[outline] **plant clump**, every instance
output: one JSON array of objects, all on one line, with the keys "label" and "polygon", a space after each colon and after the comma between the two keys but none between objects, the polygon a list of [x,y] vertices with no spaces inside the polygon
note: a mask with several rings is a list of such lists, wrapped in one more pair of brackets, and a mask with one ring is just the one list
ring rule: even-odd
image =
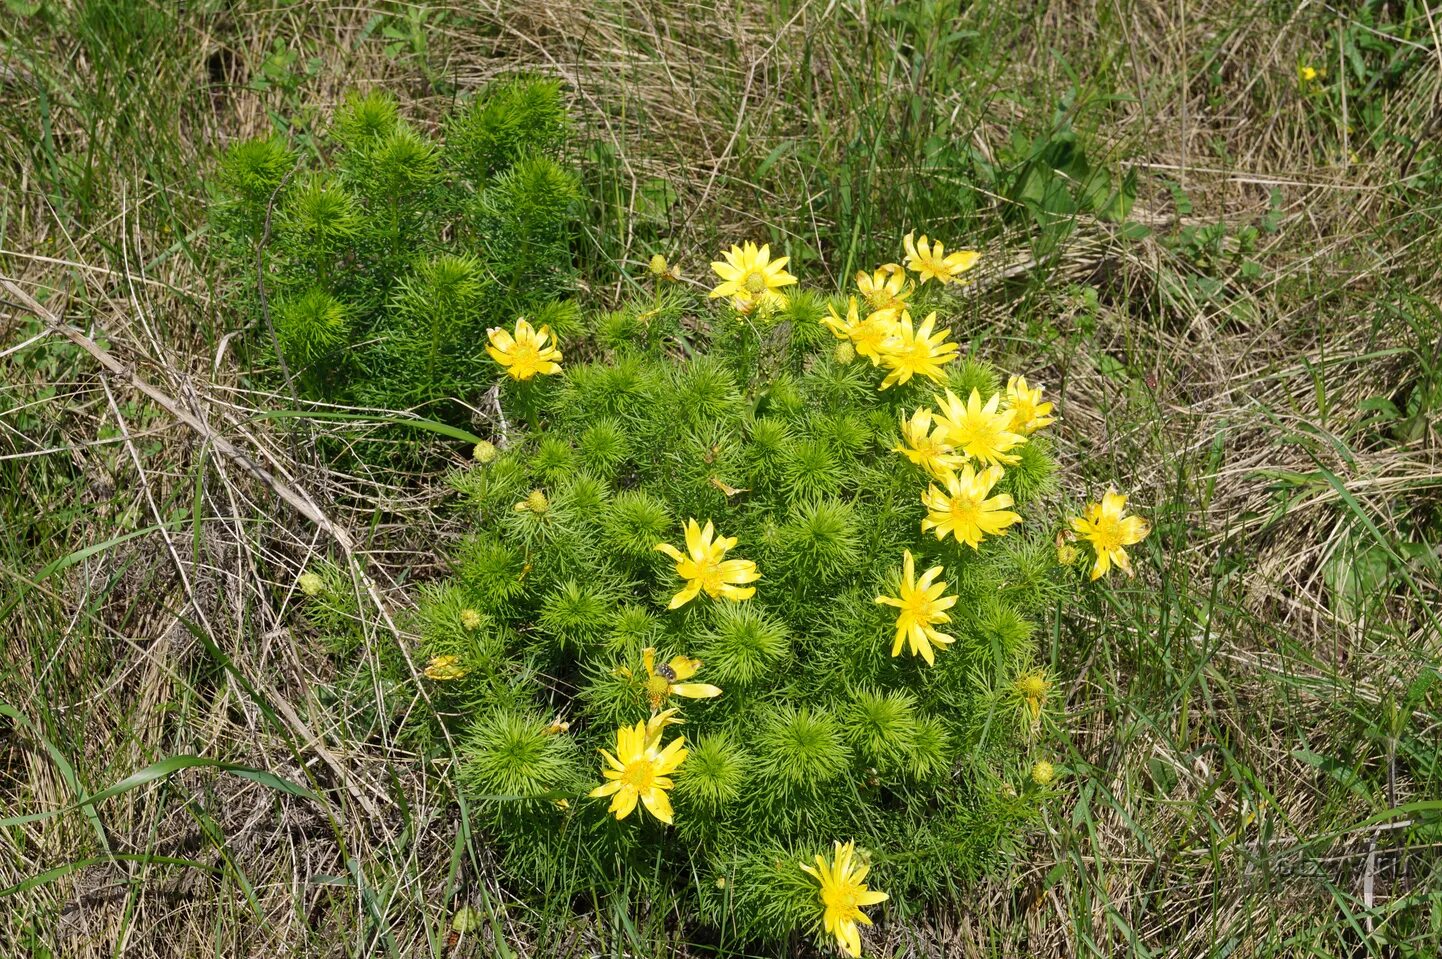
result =
[{"label": "plant clump", "polygon": [[[473,527],[447,582],[425,590],[415,616],[422,676],[391,672],[394,682],[420,682],[459,742],[461,781],[520,887],[611,894],[623,886],[651,902],[681,900],[694,915],[747,939],[770,940],[801,930],[859,956],[863,928],[888,910],[909,915],[1004,861],[1057,785],[1047,737],[1061,703],[1036,643],[1036,620],[1085,579],[1074,563],[1087,545],[1098,558],[1092,572],[1131,568],[1125,549],[1147,533],[1114,492],[1070,522],[1056,513],[1057,468],[1047,434],[1058,412],[1022,374],[1004,377],[980,356],[962,356],[942,318],[978,255],[907,237],[908,261],[857,274],[857,294],[842,304],[806,291],[766,246],[736,246],[714,265],[722,308],[681,355],[681,319],[704,305],[662,287],[568,339],[517,320],[491,336],[491,374],[511,423],[451,478]],[[606,336],[618,316],[633,316],[648,333],[628,339]]]},{"label": "plant clump", "polygon": [[[524,315],[546,334],[574,329],[572,238],[580,194],[578,177],[561,160],[569,138],[569,122],[559,83],[518,78],[501,81],[461,106],[433,134],[401,117],[395,100],[383,92],[353,94],[338,108],[328,130],[304,151],[273,138],[242,142],[225,152],[213,177],[212,233],[225,270],[228,298],[251,317],[275,384],[307,400],[397,409],[421,409],[436,419],[466,422],[464,403],[486,385],[486,332]],[[549,361],[543,338],[539,345],[528,338],[492,349],[516,350],[518,371],[544,372]]]}]

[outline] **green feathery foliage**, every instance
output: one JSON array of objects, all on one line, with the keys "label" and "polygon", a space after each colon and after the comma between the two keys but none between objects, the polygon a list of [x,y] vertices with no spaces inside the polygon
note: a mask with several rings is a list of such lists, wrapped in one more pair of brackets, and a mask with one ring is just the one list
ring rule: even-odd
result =
[{"label": "green feathery foliage", "polygon": [[[274,337],[260,323],[261,343],[277,376],[284,369],[303,398],[393,408],[435,407],[427,415],[466,424],[465,407],[445,400],[469,401],[486,383],[485,331],[526,316],[563,334],[575,330],[580,315],[566,299],[573,289],[572,240],[579,193],[577,177],[559,161],[569,139],[569,124],[559,85],[553,81],[518,79],[500,82],[463,106],[444,122],[440,141],[405,121],[388,93],[350,95],[312,151],[293,151],[276,139],[241,142],[225,152],[213,177],[212,229],[227,276],[228,298],[259,320],[268,302]],[[257,281],[258,256],[265,289]]]},{"label": "green feathery foliage", "polygon": [[[791,287],[785,304],[733,303],[683,355],[676,338],[682,318],[701,309],[654,272],[655,295],[567,327],[565,362],[546,369],[517,329],[490,338],[507,422],[451,480],[475,531],[455,555],[451,579],[423,592],[412,630],[436,714],[405,729],[421,750],[449,723],[460,746],[461,780],[491,829],[516,883],[538,895],[614,890],[617,876],[658,901],[690,901],[698,915],[758,939],[824,928],[820,886],[800,866],[850,840],[892,909],[908,913],[1004,861],[1048,794],[1031,780],[1056,703],[1038,659],[1037,619],[1081,579],[1052,511],[1056,466],[1043,433],[1052,407],[1022,381],[1008,381],[981,356],[962,356],[882,391],[883,367],[836,346],[846,306]],[[451,299],[428,294],[440,306],[466,298],[467,261],[455,259],[412,280],[434,291],[444,271]],[[935,536],[926,525],[985,512],[1004,521],[971,544],[961,532]],[[947,287],[908,288],[915,312],[948,309]],[[491,170],[498,152],[478,137],[474,169]],[[930,434],[915,413],[933,403],[952,412],[945,426],[934,411]],[[950,492],[952,506],[923,501]]]}]

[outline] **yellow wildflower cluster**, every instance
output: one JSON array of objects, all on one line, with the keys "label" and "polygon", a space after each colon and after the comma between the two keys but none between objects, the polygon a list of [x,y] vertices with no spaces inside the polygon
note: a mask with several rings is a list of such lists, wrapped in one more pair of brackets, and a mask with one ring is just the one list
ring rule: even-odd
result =
[{"label": "yellow wildflower cluster", "polygon": [[[1024,521],[1009,493],[999,491],[1037,433],[1056,422],[1054,406],[1025,376],[1015,375],[989,397],[972,388],[964,397],[948,387],[948,365],[961,354],[949,328],[939,321],[931,290],[967,283],[982,257],[974,250],[947,250],[942,242],[912,233],[903,238],[904,260],[857,273],[843,316],[834,306],[821,322],[837,339],[836,362],[864,358],[880,373],[879,391],[929,379],[930,404],[901,411],[896,451],[923,473],[917,494],[926,510],[919,531],[975,549]],[[664,824],[673,824],[672,778],[689,756],[685,735],[666,740],[665,727],[683,722],[672,698],[703,700],[722,696],[721,687],[695,681],[704,664],[682,653],[663,659],[653,645],[641,650],[641,670],[623,666],[613,671],[634,683],[650,715],[616,729],[614,750],[601,749],[603,782],[588,795],[610,799],[609,812],[620,821],[640,806]],[[681,588],[669,587],[667,609],[678,610],[704,595],[711,601],[744,602],[755,596],[760,575],[755,562],[734,556],[738,538],[721,535],[714,521],[687,518],[682,547],[663,542],[653,545],[671,561]],[[896,609],[890,656],[907,652],[934,667],[937,653],[956,642],[946,630],[959,599],[936,564],[919,573],[912,549],[904,549],[894,595],[877,595],[874,602]],[[861,955],[859,924],[871,923],[862,909],[888,899],[865,885],[869,858],[850,843],[835,842],[834,855],[800,867],[817,880],[824,928],[847,955]],[[744,315],[783,308],[796,277],[786,271],[789,257],[772,257],[769,245],[732,245],[711,265],[720,282],[708,293]],[[1144,520],[1125,514],[1126,498],[1109,489],[1099,503],[1091,503],[1057,538],[1057,559],[1064,567],[1078,558],[1073,541],[1085,540],[1094,551],[1093,580],[1115,567],[1132,572],[1127,550],[1150,532]],[[550,330],[520,319],[513,330],[491,329],[488,352],[515,381],[561,372],[561,353]],[[1017,674],[1000,693],[1027,729],[1038,729],[1054,682],[1046,672],[1034,669]],[[466,669],[454,655],[433,658],[424,673],[436,682],[462,678]],[[544,518],[552,506],[539,488],[514,505],[514,510]],[[680,271],[658,253],[648,265],[655,282],[679,280]],[[1054,780],[1057,770],[1043,759],[1030,768],[1031,783],[1044,789]],[[498,453],[489,443],[475,448],[476,461],[488,464]],[[728,497],[745,492],[711,480]],[[547,734],[566,732],[566,723],[556,723]]]}]

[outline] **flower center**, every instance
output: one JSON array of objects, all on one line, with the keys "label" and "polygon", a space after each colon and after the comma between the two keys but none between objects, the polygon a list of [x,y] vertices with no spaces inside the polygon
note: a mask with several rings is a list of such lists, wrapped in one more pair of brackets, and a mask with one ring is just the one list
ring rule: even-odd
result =
[{"label": "flower center", "polygon": [[753,296],[765,292],[768,288],[765,275],[758,271],[753,271],[747,275],[743,285],[746,291]]},{"label": "flower center", "polygon": [[883,287],[878,287],[871,290],[866,296],[866,298],[873,311],[882,310],[892,305],[892,298],[889,292]]},{"label": "flower center", "polygon": [[626,765],[621,780],[624,785],[632,787],[639,791],[644,792],[652,788],[655,777],[655,767],[651,760],[643,758],[634,761]]},{"label": "flower center", "polygon": [[665,700],[669,696],[671,689],[671,684],[664,676],[654,675],[648,679],[646,686],[648,695],[655,704]]},{"label": "flower center", "polygon": [[513,366],[525,369],[538,365],[539,352],[535,345],[529,342],[517,341],[510,352]]},{"label": "flower center", "polygon": [[1040,699],[1045,696],[1047,687],[1045,680],[1038,676],[1024,676],[1018,683],[1019,690],[1026,697],[1032,699]]},{"label": "flower center", "polygon": [[859,911],[859,894],[854,884],[849,884],[833,886],[823,891],[823,900],[828,909],[834,910],[847,914]]},{"label": "flower center", "polygon": [[965,493],[961,493],[952,498],[950,506],[950,512],[953,519],[957,521],[971,521],[980,510],[980,499]]},{"label": "flower center", "polygon": [[1121,520],[1117,518],[1103,517],[1095,522],[1091,539],[1098,548],[1105,550],[1119,548],[1122,544]]}]

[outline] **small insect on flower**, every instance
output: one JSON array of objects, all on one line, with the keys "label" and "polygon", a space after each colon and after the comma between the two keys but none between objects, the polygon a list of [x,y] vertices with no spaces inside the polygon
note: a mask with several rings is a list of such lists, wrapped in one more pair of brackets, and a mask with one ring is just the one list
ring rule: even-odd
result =
[{"label": "small insect on flower", "polygon": [[664,723],[657,726],[653,734],[649,722],[643,719],[632,726],[621,726],[617,731],[617,746],[615,754],[600,749],[607,768],[603,768],[603,775],[608,781],[587,794],[592,798],[612,796],[609,811],[619,820],[625,819],[640,802],[656,819],[673,825],[673,811],[666,792],[675,785],[669,777],[687,758],[684,736],[678,737],[661,749],[660,744]]},{"label": "small insect on flower", "polygon": [[709,292],[709,298],[730,297],[739,310],[748,312],[757,306],[778,307],[785,304],[785,295],[777,291],[783,287],[797,283],[797,279],[783,269],[790,257],[771,259],[769,245],[758,246],[748,241],[742,246],[733,246],[722,254],[725,262],[715,261],[711,263],[712,270],[724,281]]},{"label": "small insect on flower", "polygon": [[1043,391],[1041,387],[1030,389],[1025,376],[1011,376],[1008,381],[1006,391],[1006,410],[1011,416],[1009,430],[1014,433],[1025,436],[1053,423],[1056,419],[1051,415],[1055,406],[1049,402],[1042,402]]},{"label": "small insect on flower", "polygon": [[537,332],[525,318],[517,319],[514,335],[501,327],[489,328],[487,352],[514,379],[520,381],[528,380],[538,374],[553,375],[561,372],[562,354],[553,341],[548,325],[542,325]]},{"label": "small insect on flower", "polygon": [[569,731],[570,725],[569,721],[559,720],[554,720],[542,731],[545,735],[550,736],[557,735]]},{"label": "small insect on flower", "polygon": [[897,264],[893,263],[884,265],[869,274],[860,270],[855,276],[855,283],[859,291],[873,312],[886,310],[899,311],[904,307],[913,290],[913,286],[906,276],[903,268]]},{"label": "small insect on flower", "polygon": [[942,477],[947,473],[960,469],[965,463],[965,458],[955,454],[954,448],[946,439],[946,430],[944,426],[932,427],[933,412],[928,408],[915,409],[909,421],[901,412],[901,435],[903,443],[894,447],[892,451],[902,453],[911,462],[935,477]]},{"label": "small insect on flower", "polygon": [[886,901],[889,897],[886,893],[869,890],[863,881],[870,870],[868,864],[854,860],[855,853],[853,840],[844,844],[838,841],[835,845],[833,860],[830,864],[819,854],[815,857],[816,867],[802,864],[800,868],[820,882],[820,897],[824,909],[823,922],[826,932],[834,936],[841,949],[849,956],[861,957],[861,946],[858,923],[872,925],[871,921],[860,909]]},{"label": "small insect on flower", "polygon": [[906,254],[906,266],[916,272],[920,278],[918,282],[924,285],[929,279],[935,279],[943,285],[956,281],[964,274],[975,267],[980,258],[980,253],[969,250],[956,251],[947,255],[941,242],[929,243],[925,233],[916,241],[912,230],[904,239]]},{"label": "small insect on flower", "polygon": [[298,577],[297,584],[303,594],[310,597],[314,597],[320,594],[324,588],[324,581],[319,574],[312,572],[305,572]]},{"label": "small insect on flower", "polygon": [[938,421],[945,427],[947,441],[967,456],[976,459],[980,465],[999,464],[1013,465],[1019,461],[1019,457],[1008,452],[1025,441],[1025,437],[1010,430],[1013,419],[1011,412],[999,411],[1000,394],[993,394],[983,406],[978,390],[973,389],[964,405],[948,388],[943,396],[933,397],[939,409]]},{"label": "small insect on flower", "polygon": [[904,643],[909,642],[911,653],[922,657],[928,665],[934,665],[933,645],[944,646],[954,642],[954,637],[938,631],[935,625],[950,622],[950,616],[944,611],[956,605],[957,596],[944,596],[948,583],[934,581],[944,571],[942,566],[933,566],[917,580],[914,559],[909,550],[905,550],[903,570],[897,597],[877,596],[874,602],[899,608],[891,657],[900,655]]},{"label": "small insect on flower", "polygon": [[473,452],[473,459],[482,465],[487,465],[494,461],[498,455],[498,451],[494,444],[486,440],[482,440],[475,445]]},{"label": "small insect on flower", "polygon": [[454,655],[442,655],[431,658],[424,670],[424,675],[429,679],[442,682],[460,679],[467,675],[467,670],[460,666],[459,657]]},{"label": "small insect on flower", "polygon": [[928,511],[928,516],[922,522],[922,531],[934,530],[938,540],[943,539],[949,534],[976,550],[986,536],[1003,536],[1009,527],[1022,521],[1020,515],[1006,508],[1013,505],[1013,498],[1008,493],[989,497],[991,489],[1003,474],[1000,466],[990,467],[977,474],[969,463],[961,472],[946,475],[943,480],[944,489],[932,484],[921,498]]},{"label": "small insect on flower", "polygon": [[896,313],[891,310],[883,310],[870,313],[863,321],[860,316],[857,302],[854,297],[849,297],[846,319],[838,315],[834,306],[828,306],[829,316],[822,318],[820,322],[834,333],[837,339],[848,341],[858,355],[869,358],[874,367],[880,364],[886,342],[893,336],[896,330]]},{"label": "small insect on flower", "polygon": [[1125,547],[1137,544],[1144,540],[1150,532],[1149,524],[1141,517],[1124,515],[1127,498],[1110,487],[1099,503],[1088,504],[1082,516],[1071,519],[1071,528],[1091,545],[1097,557],[1089,578],[1096,580],[1107,574],[1113,564],[1130,577],[1134,575]]},{"label": "small insect on flower", "polygon": [[[653,711],[659,710],[672,695],[690,698],[711,698],[721,695],[722,690],[714,685],[683,682],[696,674],[702,666],[701,661],[683,656],[675,656],[668,662],[657,665],[655,661],[656,648],[648,647],[642,650],[643,664],[646,674],[645,687]],[[617,673],[628,678],[634,677],[632,671],[626,667],[620,667]]]},{"label": "small insect on flower", "polygon": [[711,597],[739,601],[752,598],[756,588],[745,585],[761,578],[754,562],[747,560],[724,560],[725,553],[736,546],[737,538],[716,537],[713,522],[708,520],[703,530],[694,519],[688,519],[686,529],[686,555],[666,542],[653,547],[675,561],[677,574],[688,583],[686,587],[674,595],[667,609],[676,609],[693,599],[703,590]]},{"label": "small insect on flower", "polygon": [[943,365],[956,358],[960,349],[956,343],[946,342],[951,332],[945,328],[933,333],[937,313],[930,313],[919,326],[914,328],[908,311],[904,309],[893,333],[882,345],[881,361],[890,371],[879,386],[880,391],[898,384],[905,385],[915,374],[937,381],[944,380]]}]

